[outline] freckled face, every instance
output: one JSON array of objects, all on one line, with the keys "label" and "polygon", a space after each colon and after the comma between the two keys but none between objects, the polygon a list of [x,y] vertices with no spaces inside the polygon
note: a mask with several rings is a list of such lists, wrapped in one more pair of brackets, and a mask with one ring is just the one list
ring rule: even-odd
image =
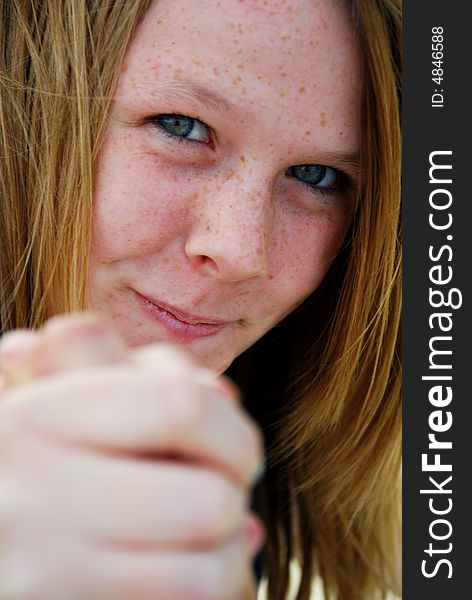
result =
[{"label": "freckled face", "polygon": [[296,2],[245,0],[159,0],[152,3],[127,51],[98,162],[94,199],[93,231],[88,284],[88,306],[112,320],[132,347],[167,339],[186,345],[203,364],[222,372],[236,357],[293,310],[320,284],[342,243],[351,220],[359,142],[360,85],[359,54],[347,8],[335,0],[300,0]]}]

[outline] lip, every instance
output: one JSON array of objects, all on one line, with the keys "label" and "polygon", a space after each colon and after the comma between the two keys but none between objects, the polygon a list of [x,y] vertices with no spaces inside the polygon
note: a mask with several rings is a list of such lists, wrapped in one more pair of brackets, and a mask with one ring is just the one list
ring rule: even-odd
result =
[{"label": "lip", "polygon": [[183,342],[190,341],[203,337],[214,335],[223,329],[228,323],[227,321],[216,320],[205,316],[188,313],[172,306],[159,300],[153,299],[134,291],[135,296],[139,304],[146,314],[154,320],[164,326],[167,331],[176,339]]}]

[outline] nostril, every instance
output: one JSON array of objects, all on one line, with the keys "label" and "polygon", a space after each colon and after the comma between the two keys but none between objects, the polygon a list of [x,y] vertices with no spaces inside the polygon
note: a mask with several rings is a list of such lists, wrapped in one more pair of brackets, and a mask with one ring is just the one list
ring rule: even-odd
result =
[{"label": "nostril", "polygon": [[241,281],[249,279],[259,278],[267,276],[268,271],[264,248],[261,247],[249,255],[242,252],[238,255],[226,256],[222,253],[214,258],[205,255],[189,256],[188,260],[193,268],[205,274],[216,278],[222,281],[231,282]]},{"label": "nostril", "polygon": [[218,267],[216,263],[213,259],[208,256],[204,255],[189,255],[187,254],[189,262],[193,268],[198,269],[205,269],[212,272],[218,271]]},{"label": "nostril", "polygon": [[214,272],[218,272],[218,264],[213,259],[208,256],[201,256],[202,264],[203,268],[207,269],[209,271]]}]

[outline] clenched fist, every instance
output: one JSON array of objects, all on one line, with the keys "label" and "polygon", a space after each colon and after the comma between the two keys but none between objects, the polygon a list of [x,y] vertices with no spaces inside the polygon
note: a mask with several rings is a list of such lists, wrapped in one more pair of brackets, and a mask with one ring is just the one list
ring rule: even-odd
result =
[{"label": "clenched fist", "polygon": [[128,350],[117,336],[91,315],[54,318],[39,332],[18,331],[5,335],[0,349],[2,386],[0,401],[0,598],[7,600],[248,600],[254,597],[251,569],[252,557],[262,544],[262,525],[248,509],[249,490],[262,462],[261,433],[240,407],[232,383],[199,366],[178,348],[160,344],[137,350]]}]

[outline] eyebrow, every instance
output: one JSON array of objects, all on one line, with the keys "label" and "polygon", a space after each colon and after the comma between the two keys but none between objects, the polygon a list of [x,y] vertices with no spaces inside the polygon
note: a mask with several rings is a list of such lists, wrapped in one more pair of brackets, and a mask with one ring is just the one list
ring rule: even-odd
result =
[{"label": "eyebrow", "polygon": [[235,118],[240,119],[247,116],[247,112],[232,102],[225,98],[215,90],[196,82],[189,80],[178,80],[180,81],[158,82],[152,89],[152,94],[162,96],[170,99],[185,100],[192,99],[208,109],[215,110],[222,113],[224,112],[232,114]]}]

